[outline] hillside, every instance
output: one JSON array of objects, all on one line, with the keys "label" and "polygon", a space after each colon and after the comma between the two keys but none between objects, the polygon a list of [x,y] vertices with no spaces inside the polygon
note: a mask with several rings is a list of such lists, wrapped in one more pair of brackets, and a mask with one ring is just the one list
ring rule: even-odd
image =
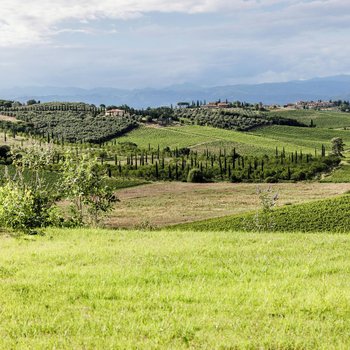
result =
[{"label": "hillside", "polygon": [[63,140],[69,142],[87,142],[100,143],[111,139],[126,132],[131,130],[137,126],[136,119],[126,113],[122,116],[105,116],[104,110],[88,105],[80,103],[46,103],[29,106],[18,107],[12,108],[4,108],[0,110],[0,114],[14,118],[16,120],[7,120],[3,117],[0,121],[0,127],[16,133],[21,132],[28,134],[37,135],[49,139]]},{"label": "hillside", "polygon": [[264,230],[262,231],[293,232],[297,231],[304,232],[350,232],[350,196],[346,195],[341,197],[337,198],[311,202],[298,205],[286,206],[275,210],[266,214],[259,212],[242,215],[225,217],[175,226],[172,229],[204,231],[227,231],[236,230],[251,231]]},{"label": "hillside", "polygon": [[318,128],[324,128],[339,129],[350,128],[350,113],[341,113],[337,111],[302,110],[285,110],[281,109],[276,111],[271,111],[270,114],[286,118],[294,119],[298,121],[307,125],[310,125],[312,119],[314,125]]},{"label": "hillside", "polygon": [[203,150],[207,149],[218,152],[220,148],[229,150],[235,147],[238,152],[244,154],[268,154],[274,153],[277,146],[280,150],[284,147],[287,152],[292,152],[302,150],[306,153],[314,153],[315,148],[320,151],[323,143],[329,151],[330,149],[330,140],[334,137],[342,137],[345,143],[350,145],[350,132],[342,130],[334,130],[314,128],[305,128],[277,125],[262,128],[249,132],[240,132],[204,126],[190,125],[185,126],[163,127],[141,127],[117,139],[117,142],[132,142],[137,144],[141,148],[146,148],[150,145],[156,149],[158,145],[162,148],[167,147],[173,148],[190,147],[197,150]]}]

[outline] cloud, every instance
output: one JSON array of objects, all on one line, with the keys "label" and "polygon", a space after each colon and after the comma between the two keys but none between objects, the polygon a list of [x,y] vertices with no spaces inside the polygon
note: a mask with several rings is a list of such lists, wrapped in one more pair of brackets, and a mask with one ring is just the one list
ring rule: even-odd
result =
[{"label": "cloud", "polygon": [[36,44],[44,41],[46,42],[55,31],[55,26],[63,21],[72,20],[78,20],[82,22],[92,21],[101,18],[119,18],[126,19],[137,16],[144,12],[155,11],[201,11],[207,6],[199,7],[199,2],[194,1],[190,2],[189,6],[185,6],[185,2],[175,2],[165,6],[165,1],[145,0],[138,1],[136,0],[129,1],[121,0],[114,1],[108,0],[89,0],[85,1],[79,0],[72,1],[62,0],[27,0],[24,2],[21,0],[0,0],[0,5],[2,18],[0,22],[0,46],[14,46],[26,44]]},{"label": "cloud", "polygon": [[0,26],[0,46],[14,46],[44,43],[48,42],[57,30],[56,26],[69,21],[76,21],[80,23],[88,23],[100,19],[120,19],[125,20],[139,17],[147,13],[159,12],[164,13],[184,13],[191,14],[220,12],[224,15],[235,14],[239,22],[245,21],[254,27],[260,23],[268,28],[275,25],[291,25],[293,21],[310,20],[312,25],[314,19],[321,20],[325,26],[324,16],[335,21],[350,12],[350,3],[346,0],[254,0],[162,0],[32,0],[0,0],[1,15]]},{"label": "cloud", "polygon": [[99,19],[128,19],[138,17],[146,13],[157,12],[170,13],[172,12],[193,14],[232,10],[237,11],[247,10],[285,2],[287,1],[264,0],[262,5],[260,1],[254,0],[231,0],[228,4],[227,0],[109,0],[18,0],[0,0],[1,16],[0,29],[1,33],[0,40],[0,46],[13,46],[33,44],[37,44],[41,42],[47,42],[55,31],[55,26],[65,21],[75,20],[85,23]]},{"label": "cloud", "polygon": [[348,58],[350,51],[346,44],[350,31],[350,1],[344,0],[117,0],[0,0],[1,15],[0,24],[0,47],[6,47],[2,55],[0,66],[11,67],[3,71],[4,78],[43,84],[47,81],[62,84],[92,85],[154,86],[191,81],[207,85],[219,85],[230,83],[286,80],[350,72]]}]

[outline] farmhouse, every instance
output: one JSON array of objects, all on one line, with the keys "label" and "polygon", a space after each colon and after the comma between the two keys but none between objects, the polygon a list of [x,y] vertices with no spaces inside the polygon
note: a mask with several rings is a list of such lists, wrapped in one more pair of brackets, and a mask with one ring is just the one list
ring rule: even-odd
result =
[{"label": "farmhouse", "polygon": [[110,110],[106,110],[105,115],[106,116],[120,116],[120,117],[124,116],[125,111],[120,109],[112,109]]},{"label": "farmhouse", "polygon": [[229,103],[223,102],[210,102],[202,107],[207,108],[228,108],[230,107]]}]

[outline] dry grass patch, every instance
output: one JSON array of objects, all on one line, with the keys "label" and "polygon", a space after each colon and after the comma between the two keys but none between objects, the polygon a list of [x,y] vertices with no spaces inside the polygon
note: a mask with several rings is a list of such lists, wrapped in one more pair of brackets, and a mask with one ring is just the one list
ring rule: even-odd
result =
[{"label": "dry grass patch", "polygon": [[[225,183],[203,184],[173,183],[155,183],[138,187],[125,189],[118,191],[118,196],[121,201],[108,221],[108,226],[129,228],[148,225],[158,227],[173,224],[182,223],[247,212],[254,210],[260,206],[256,193],[257,186],[267,188],[267,184],[239,184]],[[273,184],[274,190],[279,193],[279,200],[278,205],[294,204],[336,196],[350,190],[350,184],[322,183],[291,183],[289,184]]]}]

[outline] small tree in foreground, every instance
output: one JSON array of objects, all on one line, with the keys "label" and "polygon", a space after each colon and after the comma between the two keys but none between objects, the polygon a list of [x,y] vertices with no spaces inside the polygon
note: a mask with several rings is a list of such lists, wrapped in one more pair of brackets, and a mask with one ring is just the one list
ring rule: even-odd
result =
[{"label": "small tree in foreground", "polygon": [[96,226],[106,214],[112,210],[117,199],[113,192],[106,184],[107,176],[101,172],[99,164],[86,156],[83,156],[82,159],[76,160],[69,154],[67,153],[63,166],[64,187],[68,198],[72,201],[73,222],[78,225],[89,224]]},{"label": "small tree in foreground", "polygon": [[260,232],[268,231],[272,231],[274,227],[273,210],[277,203],[279,196],[277,192],[273,192],[272,186],[265,189],[257,188],[257,194],[259,201],[260,206],[252,222],[246,222],[246,229],[250,231],[250,230],[254,230]]}]

